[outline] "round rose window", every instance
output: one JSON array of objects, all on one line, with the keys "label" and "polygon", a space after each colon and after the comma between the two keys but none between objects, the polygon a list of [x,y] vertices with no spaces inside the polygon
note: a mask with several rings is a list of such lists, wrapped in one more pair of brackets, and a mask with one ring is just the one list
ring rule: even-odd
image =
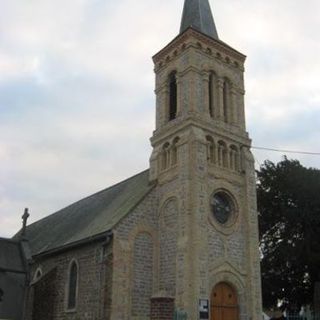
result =
[{"label": "round rose window", "polygon": [[230,219],[234,213],[235,209],[235,207],[233,201],[230,196],[226,193],[220,191],[213,195],[212,199],[211,200],[211,207],[212,213],[215,219],[221,224],[226,224]]}]

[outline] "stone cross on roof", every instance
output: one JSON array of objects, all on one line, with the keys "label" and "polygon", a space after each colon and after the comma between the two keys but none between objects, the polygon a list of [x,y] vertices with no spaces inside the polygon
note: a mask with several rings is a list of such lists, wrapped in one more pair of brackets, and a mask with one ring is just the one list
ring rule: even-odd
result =
[{"label": "stone cross on roof", "polygon": [[191,27],[215,39],[219,39],[211,10],[210,5],[208,0],[185,0],[182,18],[180,30],[180,33],[183,33],[187,28]]},{"label": "stone cross on roof", "polygon": [[22,217],[23,222],[22,233],[23,237],[25,235],[27,223],[27,219],[28,219],[30,215],[28,211],[28,208],[25,208],[24,213]]}]

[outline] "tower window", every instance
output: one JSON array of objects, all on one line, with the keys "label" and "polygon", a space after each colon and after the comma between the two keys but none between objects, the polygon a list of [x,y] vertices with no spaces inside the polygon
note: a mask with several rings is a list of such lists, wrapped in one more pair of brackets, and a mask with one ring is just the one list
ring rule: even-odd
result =
[{"label": "tower window", "polygon": [[171,156],[171,165],[173,166],[177,164],[178,162],[178,158],[177,145],[179,141],[179,137],[175,138],[172,145]]},{"label": "tower window", "polygon": [[216,162],[216,151],[215,144],[212,138],[213,137],[208,136],[206,137],[207,143],[207,158],[208,162],[213,164],[214,163]]},{"label": "tower window", "polygon": [[69,275],[68,292],[68,300],[67,305],[68,309],[75,309],[76,307],[77,288],[78,284],[78,267],[75,261],[74,260],[71,264],[69,271]]},{"label": "tower window", "polygon": [[229,104],[230,105],[229,101],[230,99],[230,85],[228,80],[227,79],[224,81],[223,88],[223,117],[225,122],[228,122]]},{"label": "tower window", "polygon": [[209,112],[211,117],[215,116],[214,115],[214,110],[215,106],[214,104],[215,86],[215,75],[212,71],[209,76],[209,86],[208,90],[209,98]]},{"label": "tower window", "polygon": [[212,74],[210,74],[209,79],[209,111],[211,118],[213,115],[213,99],[212,95],[213,91],[212,93],[213,78]]},{"label": "tower window", "polygon": [[177,115],[177,87],[176,72],[174,71],[170,74],[169,79],[169,121],[175,119]]},{"label": "tower window", "polygon": [[226,224],[234,214],[235,208],[235,206],[233,202],[231,197],[225,192],[221,191],[219,191],[212,197],[211,202],[211,208],[214,218],[221,224]]},{"label": "tower window", "polygon": [[239,165],[240,167],[239,160],[239,154],[238,150],[236,146],[231,146],[230,149],[230,153],[229,157],[230,161],[230,168],[235,171],[239,171]]},{"label": "tower window", "polygon": [[162,170],[166,170],[169,166],[170,160],[170,145],[169,143],[165,143],[165,145],[163,147],[161,161],[161,168]]},{"label": "tower window", "polygon": [[218,146],[218,164],[222,167],[228,167],[228,156],[226,144],[222,141],[219,141]]}]

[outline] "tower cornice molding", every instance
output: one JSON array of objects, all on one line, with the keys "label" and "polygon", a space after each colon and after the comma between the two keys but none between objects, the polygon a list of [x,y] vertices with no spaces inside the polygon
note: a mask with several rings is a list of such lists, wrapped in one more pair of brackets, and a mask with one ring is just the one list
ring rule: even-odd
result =
[{"label": "tower cornice molding", "polygon": [[164,65],[172,59],[171,55],[177,56],[181,52],[185,50],[189,47],[194,45],[194,43],[188,41],[193,38],[204,43],[207,46],[206,51],[214,49],[221,53],[231,57],[242,63],[244,63],[247,57],[220,40],[215,39],[208,36],[196,30],[191,27],[189,27],[185,32],[179,35],[174,39],[166,46],[156,54],[153,56],[153,60],[156,65],[160,64]]},{"label": "tower cornice molding", "polygon": [[196,127],[201,129],[205,132],[209,133],[219,138],[235,143],[250,149],[251,147],[251,140],[248,136],[248,133],[242,130],[235,126],[231,126],[227,129],[223,127],[220,127],[218,121],[213,120],[209,122],[195,117],[191,115],[190,116],[182,119],[177,119],[171,123],[160,129],[154,132],[153,136],[150,139],[152,146],[154,147],[157,145],[162,144],[169,140],[174,139],[176,136],[183,135],[185,131],[193,127]]}]

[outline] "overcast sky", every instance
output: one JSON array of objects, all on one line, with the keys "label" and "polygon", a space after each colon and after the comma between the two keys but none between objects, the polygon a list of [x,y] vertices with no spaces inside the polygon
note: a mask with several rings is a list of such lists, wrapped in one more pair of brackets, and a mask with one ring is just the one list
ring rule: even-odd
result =
[{"label": "overcast sky", "polygon": [[[0,21],[0,236],[11,237],[21,226],[21,216],[25,207],[29,207],[31,214],[30,223],[69,204],[147,168],[150,151],[149,139],[154,128],[154,77],[151,57],[178,34],[183,4],[182,0],[1,0]],[[320,152],[320,33],[320,0],[210,0],[220,39],[248,56],[246,66],[246,109],[248,130],[255,146],[315,152]],[[303,165],[320,168],[320,156],[287,155],[299,159]],[[254,150],[257,163],[262,163],[266,159],[280,161],[282,154]]]}]

